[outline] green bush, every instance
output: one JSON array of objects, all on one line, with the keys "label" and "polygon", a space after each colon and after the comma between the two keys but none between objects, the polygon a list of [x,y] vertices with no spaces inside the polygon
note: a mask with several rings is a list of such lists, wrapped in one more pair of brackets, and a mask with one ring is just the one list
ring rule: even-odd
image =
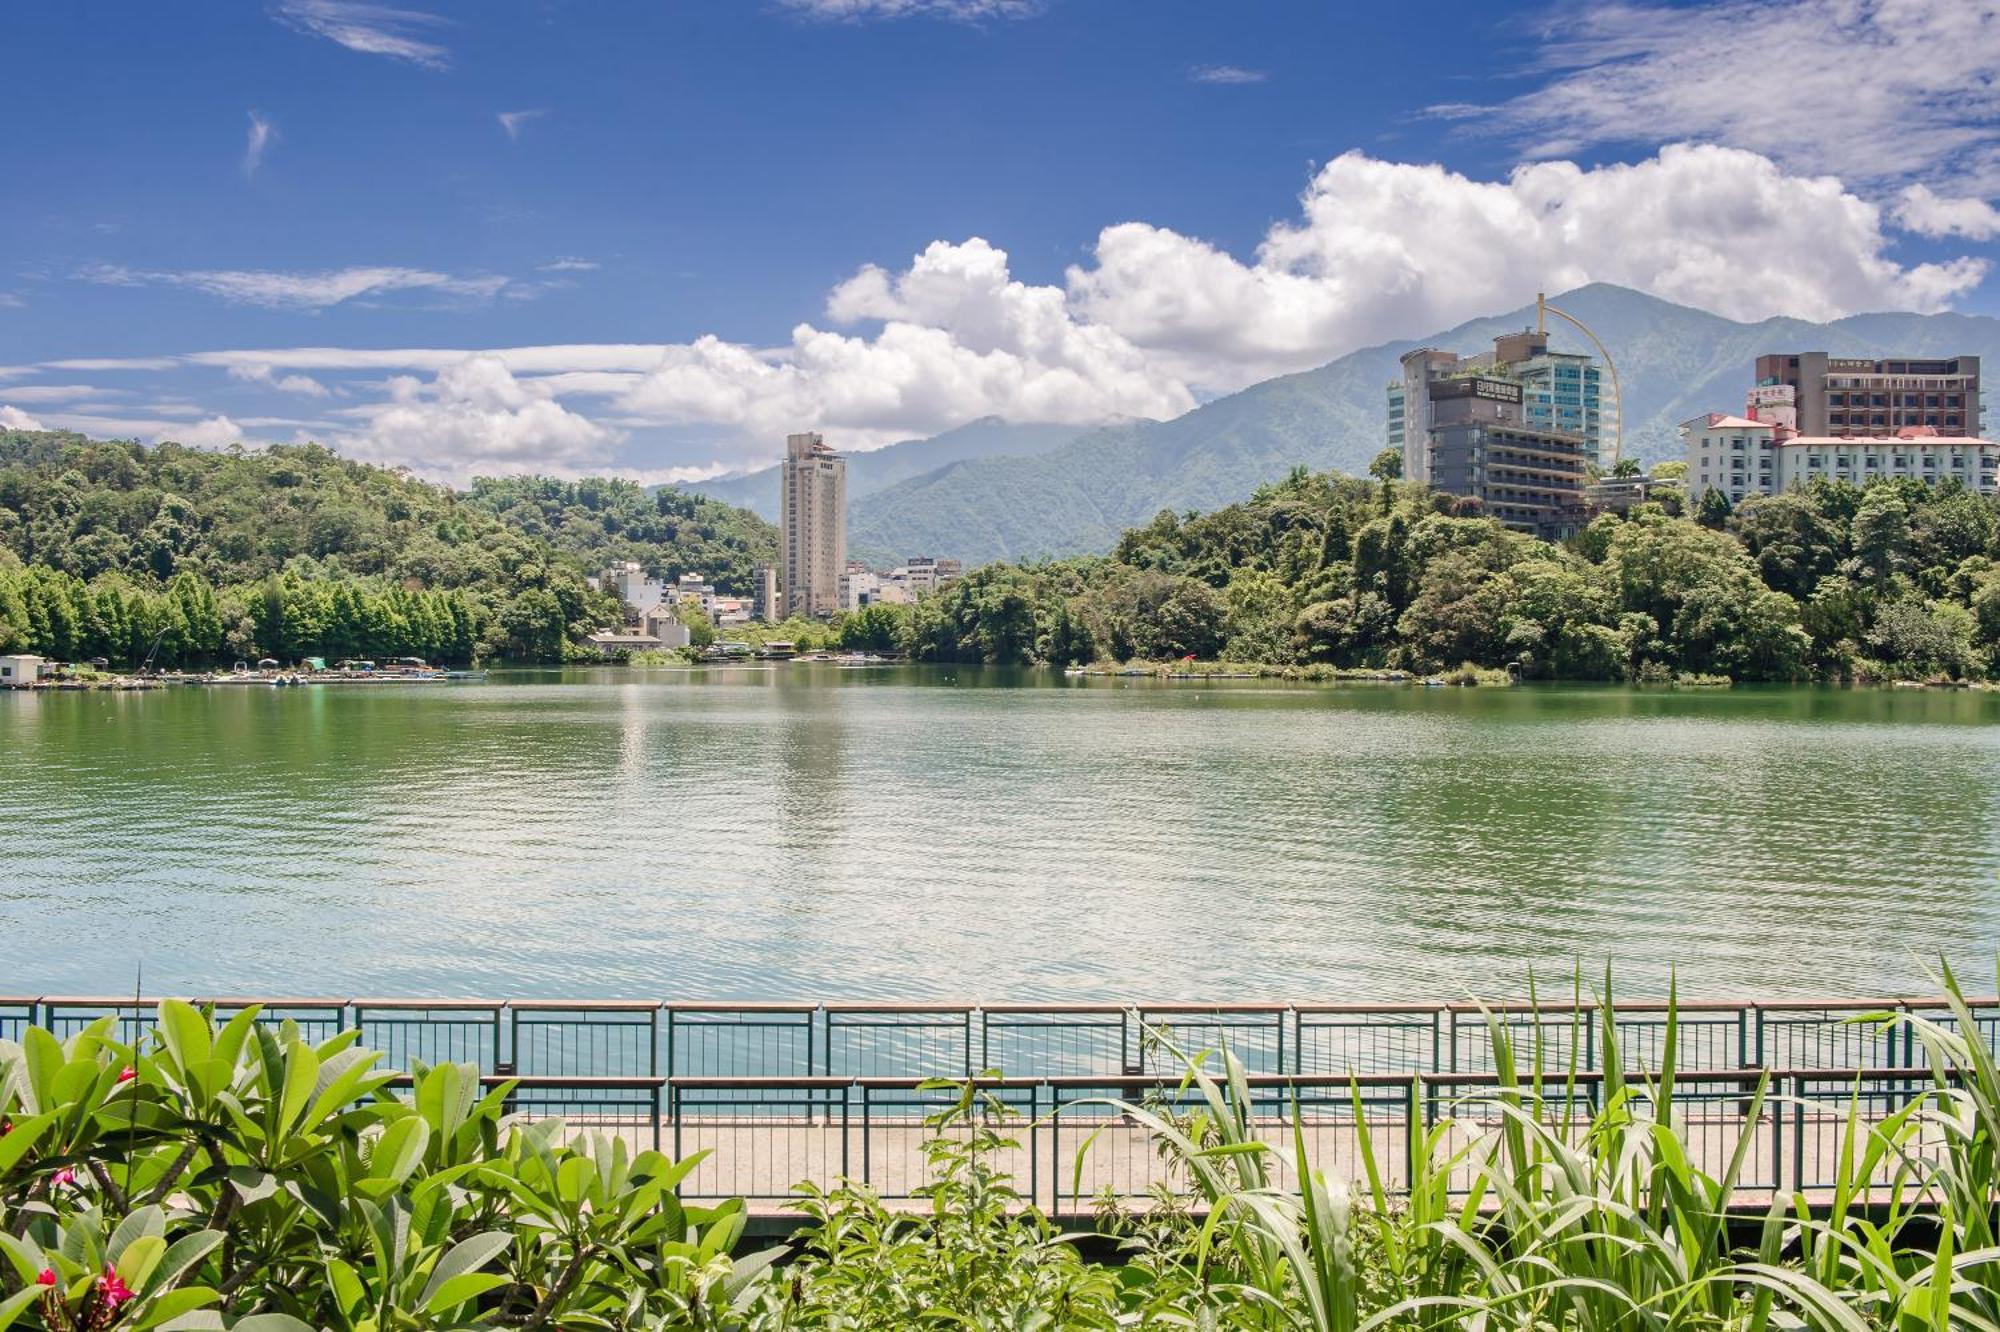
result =
[{"label": "green bush", "polygon": [[473,1066],[417,1067],[406,1098],[351,1032],[311,1045],[290,1022],[273,1029],[245,1010],[222,1025],[180,1001],[164,1001],[150,1049],[119,1043],[107,1017],[64,1042],[37,1028],[0,1051],[0,1322],[55,1330],[235,1328],[242,1332],[365,1332],[494,1324],[531,1328],[712,1328],[753,1291],[759,1264],[728,1260],[744,1226],[741,1203],[700,1209],[681,1205],[674,1188],[696,1161],[677,1164],[604,1135],[567,1134],[561,1121],[511,1122],[503,1111],[511,1084],[483,1091]]}]

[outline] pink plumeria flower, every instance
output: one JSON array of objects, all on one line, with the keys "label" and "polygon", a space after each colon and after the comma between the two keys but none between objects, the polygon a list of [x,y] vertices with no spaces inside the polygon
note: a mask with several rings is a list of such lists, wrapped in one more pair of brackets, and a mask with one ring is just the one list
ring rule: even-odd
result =
[{"label": "pink plumeria flower", "polygon": [[133,1080],[136,1076],[135,1070],[130,1066],[123,1067],[117,1077],[118,1083],[124,1083]]},{"label": "pink plumeria flower", "polygon": [[98,1285],[100,1297],[107,1311],[114,1311],[123,1304],[135,1298],[134,1294],[115,1272],[107,1272],[100,1279]]},{"label": "pink plumeria flower", "polygon": [[57,1275],[53,1268],[44,1268],[38,1274],[36,1280],[38,1285],[46,1287],[55,1287],[59,1281]]},{"label": "pink plumeria flower", "polygon": [[75,1186],[77,1176],[73,1168],[60,1168],[51,1177],[51,1188],[58,1188]]}]

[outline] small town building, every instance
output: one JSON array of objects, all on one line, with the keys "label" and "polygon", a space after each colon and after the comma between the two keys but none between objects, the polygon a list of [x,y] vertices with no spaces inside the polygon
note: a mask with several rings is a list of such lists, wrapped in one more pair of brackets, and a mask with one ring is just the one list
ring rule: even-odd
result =
[{"label": "small town building", "polygon": [[773,566],[763,565],[756,567],[753,573],[753,601],[752,614],[757,620],[771,622],[782,618],[779,607],[778,594],[777,571]]},{"label": "small town building", "polygon": [[627,561],[607,567],[598,577],[598,585],[601,590],[616,595],[626,608],[629,623],[660,605],[665,598],[666,590],[661,582],[646,575],[641,565],[637,562]]},{"label": "small town building", "polygon": [[1585,489],[1586,506],[1592,514],[1609,512],[1622,516],[1651,498],[1656,482],[1651,476],[1637,475],[1618,477],[1605,477],[1591,483]]},{"label": "small town building", "polygon": [[654,639],[657,646],[665,648],[680,648],[689,646],[691,642],[691,632],[672,607],[663,605],[648,612],[642,619],[642,632]]},{"label": "small town building", "polygon": [[664,646],[659,638],[641,630],[626,628],[622,629],[601,629],[587,636],[586,640],[602,655],[608,657],[635,651],[659,650]]},{"label": "small town building", "polygon": [[950,558],[936,558],[922,555],[909,557],[903,567],[896,572],[902,576],[901,580],[913,596],[929,595],[962,576],[963,568],[961,560]]},{"label": "small town building", "polygon": [[43,657],[31,654],[0,655],[0,687],[20,687],[34,684],[41,678],[47,664]]}]

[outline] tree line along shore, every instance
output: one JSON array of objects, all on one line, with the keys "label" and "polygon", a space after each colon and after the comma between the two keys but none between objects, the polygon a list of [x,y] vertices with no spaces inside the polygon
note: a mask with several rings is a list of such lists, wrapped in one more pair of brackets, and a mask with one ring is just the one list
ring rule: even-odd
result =
[{"label": "tree line along shore", "polygon": [[[913,604],[877,605],[826,620],[729,627],[729,636],[964,663],[1224,662],[1310,678],[1355,673],[1487,672],[1527,680],[1986,680],[2000,664],[2000,502],[1951,484],[1823,482],[1731,507],[1712,491],[1691,500],[1678,486],[1678,464],[1662,464],[1654,500],[1554,545],[1502,527],[1463,502],[1399,480],[1385,463],[1369,479],[1301,470],[1209,514],[1167,512],[1124,534],[1108,555],[984,566]],[[747,593],[754,567],[775,560],[776,530],[751,512],[668,488],[652,491],[615,479],[502,478],[457,491],[306,445],[213,452],[47,433],[0,434],[0,651],[165,668],[240,659],[412,655],[442,662],[599,660],[584,638],[619,610],[586,582],[586,570],[633,558],[667,578],[698,571],[726,592]]]}]

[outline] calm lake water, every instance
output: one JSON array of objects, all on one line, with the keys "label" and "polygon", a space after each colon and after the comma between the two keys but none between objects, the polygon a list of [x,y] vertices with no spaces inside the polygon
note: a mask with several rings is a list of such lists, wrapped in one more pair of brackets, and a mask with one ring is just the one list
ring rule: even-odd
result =
[{"label": "calm lake water", "polygon": [[517,673],[477,685],[0,696],[0,992],[128,992],[142,963],[148,992],[713,998],[1129,999],[1450,999],[1517,995],[1530,965],[1551,981],[1612,961],[1627,992],[1658,992],[1677,963],[1686,994],[1857,996],[1925,989],[1923,962],[1943,951],[1990,989],[2000,929],[2000,696],[1802,689],[1680,693],[1578,688],[1463,690],[1067,680],[1043,672],[796,667],[767,670]]}]

